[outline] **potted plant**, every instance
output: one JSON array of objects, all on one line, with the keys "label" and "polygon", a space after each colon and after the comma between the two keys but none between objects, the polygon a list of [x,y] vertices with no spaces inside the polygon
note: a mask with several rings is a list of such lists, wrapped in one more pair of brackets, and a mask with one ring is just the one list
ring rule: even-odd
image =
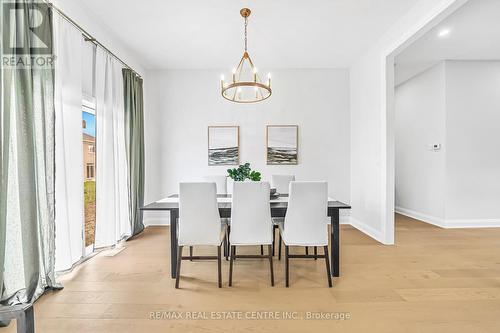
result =
[{"label": "potted plant", "polygon": [[243,181],[247,180],[254,181],[260,181],[261,179],[261,173],[250,168],[250,163],[246,163],[242,165],[241,166],[240,164],[238,168],[228,169],[227,172],[228,172],[228,176],[235,181]]}]

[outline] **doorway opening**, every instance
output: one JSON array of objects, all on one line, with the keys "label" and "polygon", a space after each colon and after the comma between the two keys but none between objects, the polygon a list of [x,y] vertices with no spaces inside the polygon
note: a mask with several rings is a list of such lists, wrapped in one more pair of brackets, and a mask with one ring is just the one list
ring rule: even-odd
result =
[{"label": "doorway opening", "polygon": [[[500,9],[500,2],[493,0],[459,1],[437,16],[386,57],[386,82],[387,197],[388,216],[393,212],[444,228],[483,227],[500,226],[500,209],[496,203],[500,198],[500,161],[493,146],[500,138],[494,134],[500,132],[498,113],[494,111],[500,109],[500,80],[500,25],[495,15]],[[394,229],[394,218],[387,218],[386,230]]]}]

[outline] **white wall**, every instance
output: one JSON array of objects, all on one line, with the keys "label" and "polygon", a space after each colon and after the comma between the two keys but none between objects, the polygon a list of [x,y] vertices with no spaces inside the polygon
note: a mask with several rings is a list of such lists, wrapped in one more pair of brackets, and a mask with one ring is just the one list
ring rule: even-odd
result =
[{"label": "white wall", "polygon": [[444,15],[453,9],[466,2],[466,0],[421,0],[388,31],[384,35],[371,49],[366,51],[363,56],[354,63],[350,70],[351,98],[351,201],[351,224],[375,239],[385,244],[394,244],[394,132],[393,95],[394,80],[393,73],[393,53],[412,39],[436,22]]},{"label": "white wall", "polygon": [[[147,72],[148,82],[146,93],[148,104],[145,120],[146,126],[146,202],[155,201],[177,191],[179,180],[198,180],[209,174],[225,174],[228,166],[207,166],[207,125],[240,125],[240,162],[250,162],[252,167],[263,173],[263,178],[269,180],[272,174],[295,174],[298,180],[327,180],[329,184],[329,195],[339,200],[349,203],[350,195],[349,73],[347,69],[328,69],[324,70],[273,70],[273,94],[270,99],[260,103],[245,105],[228,102],[220,96],[220,70],[171,70]],[[268,124],[290,124],[299,126],[299,164],[295,166],[266,166],[266,128]],[[166,221],[165,215],[147,213],[145,217],[147,223],[158,224]]]},{"label": "white wall", "polygon": [[500,226],[500,61],[446,61],[447,139],[448,144],[446,158],[447,172],[446,187],[446,215],[447,223],[458,226],[491,225]]},{"label": "white wall", "polygon": [[[395,170],[396,178],[396,211],[410,210],[441,219],[445,219],[445,193],[446,125],[445,70],[445,63],[441,63],[398,86],[395,92],[395,128],[396,166]],[[442,149],[438,151],[429,150],[428,146],[436,143],[442,145]]]},{"label": "white wall", "polygon": [[[473,227],[500,226],[500,61],[445,61],[413,78],[396,88],[396,204],[398,212],[444,227]],[[427,145],[434,143],[442,143],[442,151],[434,152],[427,150]]]},{"label": "white wall", "polygon": [[143,77],[145,76],[145,71],[139,59],[132,50],[128,49],[106,25],[105,23],[95,18],[87,9],[82,7],[79,3],[79,1],[71,0],[52,0],[51,2],[61,10],[79,25],[105,46],[111,51],[124,61]]}]

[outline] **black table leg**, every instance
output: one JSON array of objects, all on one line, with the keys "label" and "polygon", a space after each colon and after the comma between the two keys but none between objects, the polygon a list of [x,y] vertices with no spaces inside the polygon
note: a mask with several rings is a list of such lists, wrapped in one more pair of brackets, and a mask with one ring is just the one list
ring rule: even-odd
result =
[{"label": "black table leg", "polygon": [[178,209],[171,209],[170,212],[170,230],[171,256],[170,261],[171,259],[171,278],[175,279],[177,274],[177,251],[178,247],[177,238],[177,221],[179,213]]},{"label": "black table leg", "polygon": [[339,209],[334,209],[333,213],[331,217],[331,271],[333,277],[339,277],[340,272],[339,265],[339,254],[340,248],[339,243],[340,239],[339,234]]}]

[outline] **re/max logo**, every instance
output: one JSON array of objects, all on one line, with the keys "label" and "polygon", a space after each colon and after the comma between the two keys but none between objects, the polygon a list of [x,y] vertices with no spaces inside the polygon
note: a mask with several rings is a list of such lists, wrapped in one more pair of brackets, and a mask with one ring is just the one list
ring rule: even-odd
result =
[{"label": "re/max logo", "polygon": [[209,318],[206,312],[198,311],[190,311],[186,312],[174,311],[155,311],[150,313],[149,319],[154,320],[205,320],[209,319]]}]

